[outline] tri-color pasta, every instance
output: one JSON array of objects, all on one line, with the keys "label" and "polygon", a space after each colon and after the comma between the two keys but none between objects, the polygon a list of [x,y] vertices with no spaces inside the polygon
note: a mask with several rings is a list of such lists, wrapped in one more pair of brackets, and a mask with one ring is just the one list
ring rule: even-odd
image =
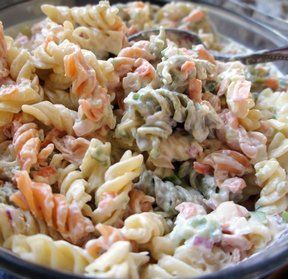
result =
[{"label": "tri-color pasta", "polygon": [[[287,229],[286,218],[288,207],[288,167],[287,90],[266,64],[248,68],[239,62],[226,63],[215,60],[210,50],[227,51],[210,22],[205,11],[192,3],[170,2],[162,7],[142,2],[132,2],[110,6],[109,1],[101,1],[96,5],[73,7],[43,5],[41,8],[47,18],[31,27],[31,34],[20,34],[14,39],[4,35],[1,23],[0,32],[0,245],[16,254],[22,259],[56,269],[98,278],[163,278],[194,277],[219,270],[244,259],[262,250]],[[161,26],[196,31],[205,45],[191,45],[166,36],[164,29],[144,40],[128,42],[128,36],[147,29]]]}]

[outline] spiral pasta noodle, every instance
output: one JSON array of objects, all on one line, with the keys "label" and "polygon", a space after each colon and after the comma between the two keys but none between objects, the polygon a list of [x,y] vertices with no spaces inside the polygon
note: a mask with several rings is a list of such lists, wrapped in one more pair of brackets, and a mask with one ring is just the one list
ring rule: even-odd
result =
[{"label": "spiral pasta noodle", "polygon": [[[247,157],[251,158],[253,163],[255,163],[267,159],[267,148],[266,146],[267,140],[266,136],[259,132],[255,131],[246,131],[247,125],[253,130],[253,126],[260,128],[260,123],[249,118],[249,114],[253,114],[256,110],[250,110],[246,118],[238,120],[234,114],[228,110],[224,110],[220,115],[222,120],[224,124],[221,128],[217,130],[217,135],[219,139],[226,143],[232,148],[238,151],[242,151]],[[244,124],[244,126],[238,125],[240,124]]]},{"label": "spiral pasta noodle", "polygon": [[202,152],[202,148],[200,144],[191,137],[185,136],[178,133],[174,133],[166,139],[161,140],[159,147],[159,155],[155,158],[150,157],[150,161],[157,167],[161,167],[173,169],[173,161],[185,161],[191,158],[196,158],[197,155]]},{"label": "spiral pasta noodle", "polygon": [[[148,150],[152,157],[157,157],[157,150],[161,140],[169,137],[172,133],[172,127],[178,123],[183,123],[186,131],[193,136],[197,141],[201,142],[206,139],[210,131],[214,128],[220,127],[222,121],[208,102],[195,103],[186,96],[182,94],[163,89],[154,89],[147,87],[140,90],[136,93],[130,93],[124,101],[127,106],[127,110],[121,122],[117,127],[116,132],[120,137],[129,137],[133,136],[136,140],[137,144],[141,151]],[[137,116],[140,116],[139,123],[145,123],[140,126],[137,125]],[[135,125],[137,127],[130,127],[127,122]]]},{"label": "spiral pasta noodle", "polygon": [[106,126],[111,129],[115,126],[115,121],[111,105],[110,104],[110,99],[106,89],[100,86],[97,77],[95,70],[86,62],[84,57],[80,51],[79,51],[65,57],[65,69],[67,76],[71,78],[73,82],[71,90],[80,97],[79,101],[78,120],[74,127],[75,133],[79,136],[92,132]]},{"label": "spiral pasta noodle", "polygon": [[27,123],[15,128],[15,135],[13,137],[12,145],[13,145],[17,159],[21,167],[21,169],[29,171],[31,167],[37,163],[40,150],[40,145],[41,143],[40,138],[40,134],[37,125],[34,123]]},{"label": "spiral pasta noodle", "polygon": [[129,207],[126,213],[128,215],[136,214],[137,213],[148,212],[152,211],[153,208],[152,205],[154,203],[155,199],[151,196],[145,194],[145,193],[134,188],[131,191],[129,194],[130,199],[128,205]]},{"label": "spiral pasta noodle", "polygon": [[75,165],[71,164],[66,167],[58,171],[59,174],[58,185],[60,192],[60,194],[65,195],[67,202],[70,203],[76,202],[79,208],[82,209],[92,198],[87,192],[88,185],[87,181],[83,179],[83,176],[81,172],[76,170],[77,168]]},{"label": "spiral pasta noodle", "polygon": [[221,80],[220,87],[218,91],[218,95],[222,95],[225,94],[228,107],[238,118],[243,119],[248,115],[250,109],[254,107],[255,105],[250,92],[251,86],[251,82],[246,80],[245,77],[244,66],[239,62],[230,62],[224,70],[219,76]]},{"label": "spiral pasta noodle", "polygon": [[77,246],[73,245],[66,241],[61,240],[55,241],[51,238],[46,235],[42,234],[37,234],[30,236],[25,236],[20,234],[18,235],[14,235],[10,238],[4,243],[4,247],[12,251],[16,254],[21,258],[35,263],[43,265],[47,267],[54,268],[60,270],[73,272],[81,275],[84,271],[86,266],[88,266],[93,260],[86,251]]},{"label": "spiral pasta noodle", "polygon": [[148,243],[153,237],[160,236],[164,235],[165,231],[167,231],[167,224],[165,224],[165,220],[159,215],[155,213],[151,212],[143,212],[145,213],[136,214],[132,215],[125,219],[123,228],[121,230],[125,238],[129,240],[133,240],[140,244]]},{"label": "spiral pasta noodle", "polygon": [[136,279],[140,278],[138,272],[140,267],[145,264],[148,260],[147,252],[143,252],[137,253],[130,252],[131,248],[131,244],[126,241],[118,241],[111,246],[107,252],[103,254],[92,263],[86,267],[86,274],[90,276],[94,276],[104,278],[109,278],[113,277],[126,278]]},{"label": "spiral pasta noodle", "polygon": [[260,193],[260,197],[255,206],[259,210],[271,214],[279,213],[287,209],[288,205],[288,196],[287,198],[288,188],[285,170],[281,167],[276,159],[272,159],[260,162],[255,165],[256,175],[259,185],[262,189]]},{"label": "spiral pasta noodle", "polygon": [[[125,33],[121,30],[101,30],[94,28],[84,26],[80,26],[75,28],[72,32],[70,41],[77,44],[82,48],[92,51],[97,57],[102,59],[107,57],[111,54],[117,55],[121,50],[125,43]],[[101,44],[97,43],[97,42],[101,41]]]},{"label": "spiral pasta noodle", "polygon": [[232,176],[241,176],[252,171],[251,165],[249,161],[245,156],[238,152],[230,150],[220,150],[209,154],[200,162],[195,162],[194,165],[195,170],[200,173],[209,174],[214,168],[214,175],[216,182],[221,184],[227,177]]},{"label": "spiral pasta noodle", "polygon": [[[32,182],[27,172],[23,171],[16,174],[17,186],[20,191],[12,196],[11,198],[14,203],[24,210],[29,209],[35,217],[46,222],[47,225],[57,230],[64,238],[69,240],[73,243],[81,243],[89,234],[89,233],[94,231],[91,221],[83,216],[77,204],[77,203],[68,204],[64,196],[60,194],[53,194],[50,186],[44,183],[40,183]],[[61,207],[62,211],[58,211]],[[57,212],[54,215],[53,212]]]},{"label": "spiral pasta noodle", "polygon": [[105,183],[101,185],[98,189],[96,193],[96,202],[98,206],[94,214],[94,218],[99,222],[106,224],[115,224],[123,215],[126,207],[129,201],[129,197],[128,195],[132,188],[132,181],[139,176],[143,160],[143,156],[141,155],[133,156],[131,151],[126,151],[119,162],[109,167],[105,174]]},{"label": "spiral pasta noodle", "polygon": [[[45,41],[34,50],[32,59],[34,66],[38,69],[52,70],[56,74],[60,74],[64,76],[64,58],[65,56],[74,52],[80,49],[77,45],[72,43],[68,40],[63,41],[58,44],[52,40]],[[63,84],[66,84],[67,78],[64,77],[62,81]],[[64,89],[66,88],[61,88]]]},{"label": "spiral pasta noodle", "polygon": [[77,24],[81,26],[85,26],[92,27],[96,28],[100,30],[111,30],[116,31],[125,29],[125,26],[122,20],[117,15],[118,10],[113,7],[111,8],[108,1],[100,1],[98,5],[88,5],[84,7],[75,7],[71,8],[63,6],[59,7],[51,5],[42,5],[41,9],[51,20],[61,24],[66,20],[70,21],[74,24]]},{"label": "spiral pasta noodle", "polygon": [[[58,24],[50,20],[47,20],[42,23],[43,25],[41,32],[34,40],[33,43],[34,46],[38,46],[42,43],[48,38],[51,39],[57,43],[60,43],[67,39],[72,43],[79,45],[83,49],[89,50],[93,52],[97,57],[102,59],[108,57],[110,53],[117,55],[126,42],[126,39],[124,30],[109,30],[111,29],[100,30],[94,27],[80,26],[73,27],[75,25],[71,21],[67,20],[60,24]],[[101,44],[97,43],[97,42],[101,41]]]},{"label": "spiral pasta noodle", "polygon": [[[55,130],[51,130],[52,141],[56,148],[60,151],[62,156],[58,157],[55,163],[57,162],[60,164],[59,160],[65,160],[77,166],[79,166],[81,163],[86,151],[87,151],[89,144],[89,140],[86,139],[81,137],[77,138],[73,136],[69,135],[65,135],[64,137],[60,138],[56,137],[59,136],[59,131]],[[55,132],[56,136],[52,134]],[[65,163],[64,166],[66,166]]]},{"label": "spiral pasta noodle", "polygon": [[121,232],[121,230],[117,228],[108,225],[104,225],[100,223],[96,225],[96,229],[100,232],[101,236],[100,236],[96,239],[89,240],[85,245],[85,249],[92,257],[96,258],[102,253],[108,250],[115,242],[120,241],[126,241],[126,239]]},{"label": "spiral pasta noodle", "polygon": [[38,233],[49,234],[56,238],[60,236],[54,231],[46,226],[44,222],[33,217],[33,215],[28,211],[24,211],[20,209],[6,204],[0,203],[0,240],[1,244],[10,237],[14,235],[20,234],[30,236],[28,235],[33,235]]},{"label": "spiral pasta noodle", "polygon": [[73,126],[76,119],[76,113],[73,111],[60,104],[53,104],[48,101],[42,101],[44,102],[37,103],[33,105],[23,105],[22,110],[26,113],[31,115],[44,124],[48,126],[53,126],[60,131],[64,131],[69,134],[73,134]]},{"label": "spiral pasta noodle", "polygon": [[[77,45],[72,43],[66,39],[58,44],[51,39],[47,38],[44,42],[34,49],[32,59],[34,67],[37,69],[48,71],[48,72],[43,78],[45,81],[45,87],[49,89],[58,90],[66,90],[71,86],[72,82],[70,78],[65,74],[64,61],[64,57],[69,54],[73,53],[79,50],[81,48]],[[69,93],[73,95],[73,91]]]},{"label": "spiral pasta noodle", "polygon": [[174,185],[171,181],[164,181],[150,171],[145,171],[141,174],[139,182],[135,186],[142,191],[147,194],[151,196],[155,197],[155,201],[158,207],[165,212],[169,213],[171,215],[175,215],[176,213],[175,207],[183,202],[188,202],[202,203],[203,196],[201,194],[191,187],[187,188],[182,187],[178,185]]},{"label": "spiral pasta noodle", "polygon": [[0,111],[0,126],[7,124],[12,121],[13,115],[21,111],[21,106],[24,104],[32,104],[41,101],[43,98],[43,90],[39,83],[38,77],[35,73],[35,69],[33,65],[31,60],[31,56],[27,50],[21,50],[16,47],[12,38],[6,36],[5,40],[7,45],[6,57],[8,65],[10,69],[9,72],[12,78],[16,82],[10,82],[10,85],[0,87],[0,102],[1,106]]},{"label": "spiral pasta noodle", "polygon": [[111,164],[110,159],[111,147],[110,143],[103,143],[97,139],[92,139],[82,161],[80,167],[81,173],[85,179],[87,179],[88,183],[87,190],[90,193],[94,193],[104,182],[104,176],[106,171]]},{"label": "spiral pasta noodle", "polygon": [[[257,99],[256,106],[260,111],[265,122],[270,124],[275,130],[282,132],[286,135],[287,133],[287,118],[288,114],[287,107],[287,99],[286,92],[274,92],[269,88],[262,91]],[[273,117],[271,120],[271,115]]]},{"label": "spiral pasta noodle", "polygon": [[186,277],[191,276],[197,276],[201,274],[198,270],[177,258],[169,255],[164,255],[158,262],[157,264],[149,264],[145,269],[143,278],[150,278],[152,277],[161,278]]},{"label": "spiral pasta noodle", "polygon": [[202,59],[196,59],[187,51],[182,53],[175,47],[167,47],[163,52],[163,61],[157,65],[157,72],[164,87],[170,90],[180,92],[187,93],[192,100],[197,101],[201,101],[202,97],[202,82],[215,74],[216,68],[214,64],[206,60]]},{"label": "spiral pasta noodle", "polygon": [[[149,84],[154,85],[158,84],[158,79],[156,74],[156,70],[151,63],[156,57],[155,53],[158,52],[159,46],[155,42],[160,35],[155,38],[153,37],[150,42],[146,41],[137,42],[131,46],[122,49],[117,57],[110,60],[114,64],[114,68],[120,79],[124,93],[123,97],[127,96],[131,91],[135,92],[139,90],[144,87],[148,86]],[[123,106],[122,101],[122,96],[117,91],[117,96],[120,107]],[[166,43],[163,40],[163,45]]]},{"label": "spiral pasta noodle", "polygon": [[268,147],[268,158],[271,159],[275,158],[286,171],[288,171],[287,157],[288,153],[288,140],[284,134],[280,132],[277,132],[273,137]]},{"label": "spiral pasta noodle", "polygon": [[[77,7],[41,5],[45,17],[31,26],[7,31],[12,34],[22,31],[13,39],[4,35],[3,26],[0,21],[0,246],[9,250],[21,259],[62,271],[100,278],[168,278],[197,277],[238,263],[269,246],[287,230],[288,202],[288,170],[287,95],[288,77],[278,74],[277,69],[268,63],[247,66],[238,61],[221,62],[215,54],[238,54],[246,48],[221,37],[215,32],[206,12],[199,6],[189,3],[173,2],[160,6],[140,1],[110,5],[108,1],[101,1],[92,5]],[[190,31],[198,35],[203,44],[175,34],[166,28]]]}]

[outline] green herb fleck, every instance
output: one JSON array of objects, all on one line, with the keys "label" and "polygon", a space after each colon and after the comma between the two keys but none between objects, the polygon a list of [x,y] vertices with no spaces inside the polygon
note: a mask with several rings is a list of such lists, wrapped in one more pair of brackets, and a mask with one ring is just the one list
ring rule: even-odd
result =
[{"label": "green herb fleck", "polygon": [[285,210],[282,214],[282,218],[285,223],[288,223],[288,212],[286,211]]},{"label": "green herb fleck", "polygon": [[133,100],[138,100],[140,96],[138,93],[134,93],[136,94],[133,94]]}]

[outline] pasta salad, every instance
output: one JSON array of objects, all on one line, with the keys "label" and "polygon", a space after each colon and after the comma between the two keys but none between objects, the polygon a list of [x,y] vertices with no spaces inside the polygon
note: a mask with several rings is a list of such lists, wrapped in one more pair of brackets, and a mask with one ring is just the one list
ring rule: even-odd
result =
[{"label": "pasta salad", "polygon": [[[111,6],[108,1],[100,1],[97,5],[78,7],[41,5],[46,18],[33,26],[28,33],[20,33],[15,39],[5,35],[1,22],[0,31],[0,245],[25,260],[63,271],[92,277],[109,278],[161,278],[194,277],[219,270],[242,260],[262,250],[287,229],[288,210],[288,97],[286,80],[273,72],[268,65],[245,66],[238,61],[225,63],[215,60],[212,51],[228,51],[219,39],[204,10],[190,3],[172,2],[161,7],[144,2],[133,2]],[[168,38],[164,29],[146,40],[128,42],[128,37],[140,31],[160,26],[195,31],[205,44],[183,48]]]}]

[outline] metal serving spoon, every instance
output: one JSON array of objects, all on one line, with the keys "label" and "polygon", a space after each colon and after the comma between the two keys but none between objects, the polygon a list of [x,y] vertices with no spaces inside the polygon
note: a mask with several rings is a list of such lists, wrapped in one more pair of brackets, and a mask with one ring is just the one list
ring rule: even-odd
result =
[{"label": "metal serving spoon", "polygon": [[[221,54],[217,52],[213,52],[215,59],[226,62],[231,61],[240,61],[244,64],[248,65],[267,62],[283,60],[288,60],[288,46],[267,50],[268,49],[257,51],[247,54],[241,54],[231,55]],[[188,41],[192,44],[204,44],[196,33],[190,31],[173,28],[163,28],[168,38],[172,36],[175,39],[182,41]],[[156,28],[157,29],[151,29],[139,32],[135,34],[128,37],[129,41],[145,39],[148,39],[150,35],[156,35],[160,33],[160,29]]]}]

